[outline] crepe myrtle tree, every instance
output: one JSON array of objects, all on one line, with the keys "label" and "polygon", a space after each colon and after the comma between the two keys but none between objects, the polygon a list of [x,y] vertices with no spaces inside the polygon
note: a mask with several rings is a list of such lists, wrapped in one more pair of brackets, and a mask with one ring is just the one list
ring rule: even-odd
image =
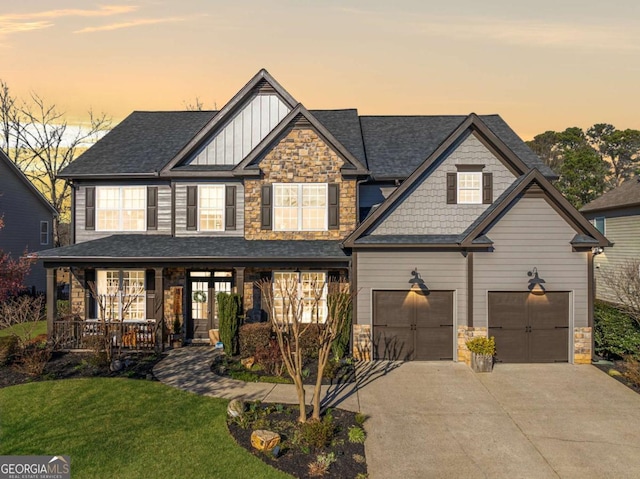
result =
[{"label": "crepe myrtle tree", "polygon": [[[304,358],[302,346],[305,337],[314,331],[318,331],[317,343],[318,359],[318,374],[313,394],[312,420],[320,420],[321,385],[325,368],[330,357],[332,344],[338,336],[349,316],[353,295],[346,281],[312,281],[303,297],[301,284],[297,278],[290,276],[274,281],[267,279],[257,282],[276,337],[285,367],[296,388],[299,408],[299,422],[307,422],[305,395],[303,380]],[[324,314],[323,297],[326,290],[327,314]]]},{"label": "crepe myrtle tree", "polygon": [[[30,272],[32,264],[35,262],[35,258],[26,254],[17,259],[12,257],[11,255],[0,250],[0,303],[4,301],[25,289],[25,280]],[[4,225],[2,217],[0,217],[0,231]]]},{"label": "crepe myrtle tree", "polygon": [[640,326],[640,259],[633,259],[628,261],[620,266],[608,266],[602,268],[602,279],[614,296],[617,308],[628,315],[632,319]]}]

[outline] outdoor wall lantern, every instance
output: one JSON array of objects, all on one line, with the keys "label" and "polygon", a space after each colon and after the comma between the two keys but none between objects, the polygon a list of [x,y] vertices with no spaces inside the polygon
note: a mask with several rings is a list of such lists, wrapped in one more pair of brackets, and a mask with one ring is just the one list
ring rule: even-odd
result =
[{"label": "outdoor wall lantern", "polygon": [[428,295],[430,292],[427,286],[421,276],[416,267],[415,269],[411,271],[411,278],[408,282],[412,285],[410,291],[423,295]]},{"label": "outdoor wall lantern", "polygon": [[535,267],[526,274],[530,277],[528,284],[528,288],[531,293],[535,295],[545,295],[545,288],[543,285],[545,282],[545,280],[539,277],[537,267]]}]

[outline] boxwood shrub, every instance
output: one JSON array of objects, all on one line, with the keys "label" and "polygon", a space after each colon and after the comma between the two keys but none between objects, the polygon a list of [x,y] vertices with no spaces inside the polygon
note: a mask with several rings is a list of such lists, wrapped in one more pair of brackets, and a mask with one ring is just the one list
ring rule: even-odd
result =
[{"label": "boxwood shrub", "polygon": [[595,304],[594,319],[594,327],[595,352],[601,356],[610,359],[616,359],[630,355],[636,358],[640,358],[640,326],[632,319],[627,315],[614,307],[604,303],[598,302]]}]

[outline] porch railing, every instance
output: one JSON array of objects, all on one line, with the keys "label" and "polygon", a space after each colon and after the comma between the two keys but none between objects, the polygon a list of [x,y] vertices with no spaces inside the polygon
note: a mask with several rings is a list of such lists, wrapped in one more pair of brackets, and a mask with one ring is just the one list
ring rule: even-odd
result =
[{"label": "porch railing", "polygon": [[93,349],[104,343],[106,337],[111,347],[134,351],[155,349],[155,321],[135,321],[113,322],[73,320],[54,320],[52,338],[57,349],[62,350]]}]

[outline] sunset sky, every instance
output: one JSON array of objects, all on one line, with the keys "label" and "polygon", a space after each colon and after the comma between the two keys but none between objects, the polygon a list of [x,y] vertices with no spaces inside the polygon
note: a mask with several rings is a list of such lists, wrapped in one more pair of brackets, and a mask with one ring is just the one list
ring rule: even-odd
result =
[{"label": "sunset sky", "polygon": [[406,1],[355,1],[261,0],[257,1],[167,0],[114,1],[28,0],[3,3],[0,13],[0,76],[20,98],[34,91],[67,112],[70,120],[81,121],[89,107],[120,120],[133,110],[176,110],[199,96],[207,109],[220,108],[263,66],[307,109],[358,108],[361,114],[438,114],[499,113],[525,140],[548,129],[560,130],[570,126],[587,127],[597,122],[609,122],[620,128],[640,128],[640,3],[636,0],[599,1],[545,0],[522,2],[510,0]]}]

